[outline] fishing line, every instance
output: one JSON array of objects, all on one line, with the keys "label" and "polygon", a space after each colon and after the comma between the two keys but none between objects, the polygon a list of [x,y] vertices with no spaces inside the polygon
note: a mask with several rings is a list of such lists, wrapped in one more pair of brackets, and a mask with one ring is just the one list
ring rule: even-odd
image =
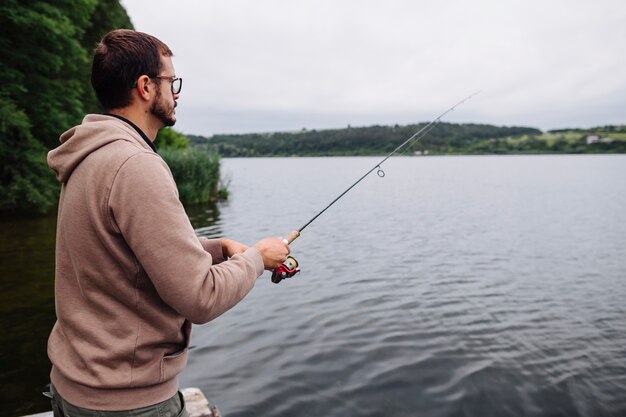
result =
[{"label": "fishing line", "polygon": [[454,109],[470,99],[480,93],[482,91],[477,91],[461,100],[451,107],[442,113],[429,123],[416,132],[409,138],[399,145],[372,168],[368,171],[344,191],[332,201],[322,210],[318,213],[299,229],[291,233],[289,237],[285,239],[286,243],[288,244],[294,241],[301,233],[308,226],[346,194],[376,169],[377,175],[382,178],[386,175],[380,166],[392,156],[407,145],[417,142],[436,126],[443,117]]},{"label": "fishing line", "polygon": [[[299,237],[303,230],[307,227],[327,210],[371,173],[376,170],[378,176],[381,178],[385,177],[385,172],[380,166],[385,162],[393,155],[403,148],[418,141],[437,125],[442,117],[452,111],[457,107],[481,92],[477,91],[461,100],[438,116],[433,120],[420,129],[402,143],[369,170],[312,218],[299,229],[294,231],[286,238],[282,239],[285,244],[289,244]],[[294,276],[299,272],[298,263],[294,258],[290,256],[287,261],[273,271],[272,278],[272,282],[277,284],[286,278],[290,278]]]}]

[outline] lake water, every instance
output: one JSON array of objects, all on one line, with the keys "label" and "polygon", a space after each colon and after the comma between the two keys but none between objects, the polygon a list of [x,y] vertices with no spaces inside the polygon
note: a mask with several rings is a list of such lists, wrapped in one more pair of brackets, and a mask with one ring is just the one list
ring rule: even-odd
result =
[{"label": "lake water", "polygon": [[[553,156],[396,157],[384,163],[385,178],[378,178],[374,173],[309,226],[292,245],[292,253],[300,262],[302,273],[276,286],[265,273],[248,297],[234,309],[209,324],[194,327],[189,365],[181,377],[181,386],[198,386],[226,417],[259,416],[626,416],[626,155]],[[297,158],[223,159],[221,172],[230,178],[231,200],[217,206],[187,208],[197,233],[210,237],[227,236],[250,244],[265,236],[285,234],[303,225],[381,158]],[[50,224],[4,220],[2,230],[2,301],[18,299],[2,309],[2,331],[16,343],[2,343],[3,395],[14,406],[7,415],[45,408],[45,402],[28,403],[46,379],[45,340],[51,324],[51,265],[37,259],[52,256],[49,239],[37,239],[37,233],[50,233]],[[37,308],[27,302],[40,293],[48,294]],[[15,356],[32,361],[21,366]],[[36,376],[23,378],[31,367]]]}]

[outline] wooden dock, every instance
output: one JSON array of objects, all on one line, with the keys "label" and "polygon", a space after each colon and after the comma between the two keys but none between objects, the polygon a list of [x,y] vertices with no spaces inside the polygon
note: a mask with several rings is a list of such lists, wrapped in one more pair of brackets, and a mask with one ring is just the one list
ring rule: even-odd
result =
[{"label": "wooden dock", "polygon": [[[188,412],[190,417],[222,417],[216,406],[210,404],[200,389],[196,388],[186,388],[180,390],[185,400],[187,412]],[[52,411],[35,414],[26,417],[53,417]]]}]

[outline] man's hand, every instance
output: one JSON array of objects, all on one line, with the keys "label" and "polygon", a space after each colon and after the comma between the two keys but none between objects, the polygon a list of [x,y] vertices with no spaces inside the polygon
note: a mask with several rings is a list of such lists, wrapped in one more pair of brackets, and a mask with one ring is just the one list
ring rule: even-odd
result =
[{"label": "man's hand", "polygon": [[220,241],[224,258],[227,259],[237,254],[245,252],[248,248],[248,246],[233,240],[229,239],[220,239]]},{"label": "man's hand", "polygon": [[252,246],[256,247],[259,250],[263,258],[264,266],[266,270],[272,270],[280,266],[285,261],[287,256],[290,252],[288,245],[283,242],[282,238],[276,237],[270,237],[259,241]]}]

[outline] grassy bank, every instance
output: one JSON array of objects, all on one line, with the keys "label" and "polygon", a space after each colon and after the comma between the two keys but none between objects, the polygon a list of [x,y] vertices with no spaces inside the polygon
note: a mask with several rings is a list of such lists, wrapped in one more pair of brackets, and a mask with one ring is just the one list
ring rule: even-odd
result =
[{"label": "grassy bank", "polygon": [[166,147],[159,149],[159,153],[169,166],[178,188],[180,201],[186,204],[202,203],[219,199],[223,199],[228,196],[228,192],[225,188],[221,186],[220,177],[220,158],[216,152],[203,148],[187,148],[183,149],[171,148]]}]

